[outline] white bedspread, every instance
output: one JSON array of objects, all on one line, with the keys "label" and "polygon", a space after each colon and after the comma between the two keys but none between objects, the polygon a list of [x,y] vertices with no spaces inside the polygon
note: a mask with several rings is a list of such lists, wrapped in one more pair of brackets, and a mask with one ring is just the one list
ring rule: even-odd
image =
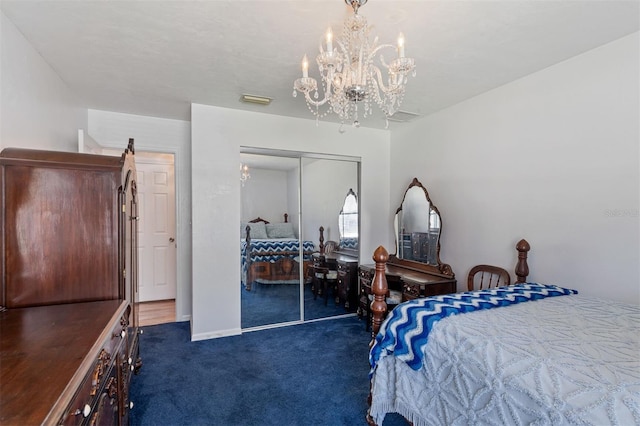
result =
[{"label": "white bedspread", "polygon": [[640,307],[591,299],[578,295],[551,298],[483,311],[472,312],[442,319],[434,326],[425,349],[425,364],[416,372],[391,355],[383,358],[377,366],[373,380],[371,415],[380,426],[387,412],[398,412],[416,425],[551,425],[574,424],[601,425],[640,425]]}]

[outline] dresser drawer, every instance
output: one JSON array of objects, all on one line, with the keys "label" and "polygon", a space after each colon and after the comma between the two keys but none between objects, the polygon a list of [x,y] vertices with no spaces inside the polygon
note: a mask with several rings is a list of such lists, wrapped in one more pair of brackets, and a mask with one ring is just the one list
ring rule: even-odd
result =
[{"label": "dresser drawer", "polygon": [[366,280],[370,282],[375,274],[375,270],[361,269],[360,269],[358,274],[360,279],[362,280]]},{"label": "dresser drawer", "polygon": [[[136,359],[127,356],[127,352],[121,351],[118,355],[117,361],[120,371],[119,379],[121,383],[119,390],[121,394],[120,397],[120,404],[119,408],[124,424],[126,424],[129,416],[129,412],[133,406],[133,402],[129,399],[129,385],[133,374],[134,374],[136,366]],[[135,347],[131,355],[137,354],[137,347]]]},{"label": "dresser drawer", "polygon": [[112,369],[111,355],[103,348],[100,353],[90,372],[85,378],[76,393],[62,418],[60,423],[64,425],[78,425],[86,423],[91,416],[99,395],[99,392],[106,382],[107,375]]},{"label": "dresser drawer", "polygon": [[448,281],[450,282],[430,283],[425,286],[423,292],[423,297],[432,296],[450,294],[456,292],[456,281]]},{"label": "dresser drawer", "polygon": [[112,368],[110,373],[105,382],[105,385],[98,398],[92,414],[89,419],[88,425],[92,426],[103,425],[116,425],[119,423],[120,411],[118,396],[120,385],[117,375],[116,369]]},{"label": "dresser drawer", "polygon": [[[59,423],[65,425],[96,424],[119,424],[109,422],[110,416],[104,416],[105,412],[97,413],[98,410],[109,410],[104,406],[112,407],[114,396],[104,397],[105,392],[115,395],[115,404],[117,410],[118,381],[117,360],[126,354],[127,343],[128,309],[103,332],[104,341],[91,368],[87,373],[68,406]],[[93,419],[104,419],[95,424]]]},{"label": "dresser drawer", "polygon": [[402,300],[405,301],[410,300],[421,297],[422,293],[423,293],[421,284],[408,281],[403,282],[402,296]]},{"label": "dresser drawer", "polygon": [[455,281],[428,283],[419,283],[408,280],[405,280],[403,284],[403,301],[411,300],[417,298],[442,295],[453,293],[456,291],[456,285]]}]

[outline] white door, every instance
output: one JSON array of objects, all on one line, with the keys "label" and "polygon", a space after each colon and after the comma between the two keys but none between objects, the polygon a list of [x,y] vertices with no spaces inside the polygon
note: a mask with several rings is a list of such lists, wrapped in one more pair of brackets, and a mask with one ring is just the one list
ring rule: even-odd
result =
[{"label": "white door", "polygon": [[176,299],[176,253],[175,230],[175,190],[173,154],[156,154],[136,153],[136,161],[139,217],[140,217],[138,241],[139,245],[139,294],[141,302],[159,300]]}]

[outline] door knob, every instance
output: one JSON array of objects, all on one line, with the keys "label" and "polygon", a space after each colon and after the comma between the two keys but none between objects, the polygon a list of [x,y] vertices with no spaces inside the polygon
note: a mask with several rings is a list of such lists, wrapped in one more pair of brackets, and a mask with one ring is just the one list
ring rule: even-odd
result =
[{"label": "door knob", "polygon": [[169,240],[169,242],[173,243],[175,240],[173,237],[170,237]]}]

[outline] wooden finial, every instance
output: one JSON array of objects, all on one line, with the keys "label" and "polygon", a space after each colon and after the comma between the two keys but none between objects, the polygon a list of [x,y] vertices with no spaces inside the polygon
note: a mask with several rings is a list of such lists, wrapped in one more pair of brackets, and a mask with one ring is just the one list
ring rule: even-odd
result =
[{"label": "wooden finial", "polygon": [[383,246],[379,246],[374,252],[373,259],[376,265],[375,268],[375,274],[371,284],[371,288],[374,298],[370,305],[370,309],[372,313],[372,342],[378,332],[386,312],[387,311],[386,298],[388,291],[388,285],[385,272],[386,268],[386,264],[389,258],[389,255],[387,251]]},{"label": "wooden finial", "polygon": [[324,254],[325,253],[324,240],[324,234],[323,236],[324,231],[324,227],[322,226],[320,226],[319,231],[319,246],[320,254]]},{"label": "wooden finial", "polygon": [[525,283],[529,273],[529,269],[527,261],[527,254],[530,249],[529,244],[524,238],[517,243],[516,248],[518,252],[518,260],[515,271],[517,278],[516,283]]}]

